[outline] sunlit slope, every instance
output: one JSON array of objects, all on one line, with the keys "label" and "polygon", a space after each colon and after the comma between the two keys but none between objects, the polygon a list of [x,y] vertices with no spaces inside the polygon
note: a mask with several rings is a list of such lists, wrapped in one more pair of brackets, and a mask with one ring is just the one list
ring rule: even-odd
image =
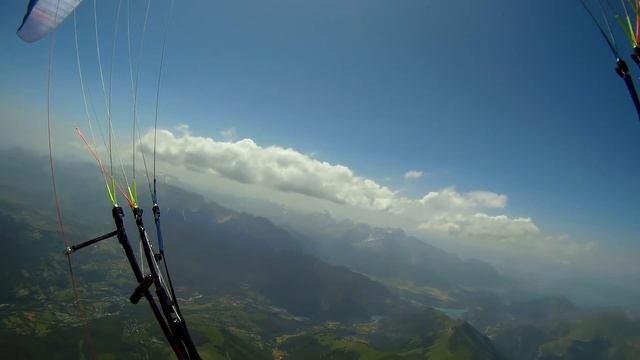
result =
[{"label": "sunlit slope", "polygon": [[541,346],[540,351],[540,360],[571,360],[576,359],[589,360],[594,359],[601,360],[625,360],[640,359],[640,321],[632,320],[620,315],[597,315],[578,322],[562,336]]},{"label": "sunlit slope", "polygon": [[289,359],[368,359],[372,360],[385,359],[437,359],[460,360],[496,360],[501,359],[490,340],[467,323],[453,321],[436,311],[425,310],[418,312],[373,322],[366,326],[361,326],[355,331],[350,331],[335,324],[329,324],[324,328],[284,338],[279,345],[279,349],[284,357]]}]

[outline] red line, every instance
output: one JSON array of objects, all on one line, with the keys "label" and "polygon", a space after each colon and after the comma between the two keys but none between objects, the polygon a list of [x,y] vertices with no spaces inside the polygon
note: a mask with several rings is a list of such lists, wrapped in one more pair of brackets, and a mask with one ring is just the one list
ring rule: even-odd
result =
[{"label": "red line", "polygon": [[[48,140],[49,160],[52,186],[57,217],[61,235],[64,241],[65,247],[69,247],[69,243],[63,220],[62,210],[60,204],[57,188],[54,159],[53,155],[52,134],[51,104],[52,92],[52,79],[53,57],[53,51],[55,47],[55,32],[53,32],[51,38],[51,42],[49,50],[48,65],[47,96],[47,128]],[[83,332],[85,341],[89,348],[91,359],[97,359],[96,351],[90,333],[89,324],[83,309],[79,311],[80,320],[83,324]],[[70,258],[68,258],[70,279],[76,303],[79,303],[79,296],[76,281],[72,270]]]},{"label": "red line", "polygon": [[58,196],[55,172],[52,143],[51,98],[52,68],[52,63],[53,51],[55,44],[55,32],[51,38],[51,45],[49,51],[48,77],[47,92],[47,120],[48,140],[48,144],[50,168],[53,192],[58,222],[63,240],[66,246],[68,246],[68,242],[62,217],[62,213],[59,201],[59,196]]},{"label": "red line", "polygon": [[[93,146],[86,140],[86,138],[80,130],[81,129],[77,128],[75,130],[77,134],[81,139],[85,145],[86,148],[91,155],[96,161],[101,171],[105,177],[105,181],[113,175],[110,172],[103,164],[97,152]],[[116,183],[117,190],[118,190],[132,208],[135,206],[133,202],[124,190],[120,185]]]}]

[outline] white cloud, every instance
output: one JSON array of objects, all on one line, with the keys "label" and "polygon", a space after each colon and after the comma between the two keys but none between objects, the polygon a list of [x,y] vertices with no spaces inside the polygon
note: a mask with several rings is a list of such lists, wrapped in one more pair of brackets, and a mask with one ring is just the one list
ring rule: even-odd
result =
[{"label": "white cloud", "polygon": [[[397,192],[372,180],[357,175],[346,166],[327,163],[291,149],[276,146],[262,147],[249,138],[233,142],[216,141],[210,138],[193,136],[186,130],[179,136],[167,130],[158,130],[157,159],[199,172],[211,172],[228,179],[247,184],[254,184],[285,192],[296,193],[341,204],[356,206],[371,210],[386,210],[395,214],[404,215],[422,222],[426,219],[434,219],[438,216],[448,215],[451,220],[461,219],[449,215],[473,215],[477,209],[503,209],[508,201],[506,195],[483,191],[460,193],[453,187],[427,193],[423,198],[413,199],[399,196]],[[153,133],[148,133],[143,137],[141,147],[150,152],[153,141]]]},{"label": "white cloud", "polygon": [[469,212],[478,209],[489,209],[496,208],[498,209],[506,207],[507,200],[507,196],[505,195],[482,191],[477,191],[466,193],[460,193],[453,187],[449,187],[438,191],[433,191],[428,193],[423,197],[419,199],[397,198],[394,208],[394,212],[415,214],[416,216],[424,218],[435,214]]},{"label": "white cloud", "polygon": [[521,238],[525,236],[539,234],[540,230],[533,222],[530,218],[513,218],[503,215],[492,216],[482,213],[467,214],[463,213],[449,214],[446,213],[434,216],[427,221],[419,225],[420,229],[431,231],[445,232],[452,235],[460,235],[473,238],[491,238],[495,240]]},{"label": "white cloud", "polygon": [[224,139],[228,141],[235,140],[237,133],[236,129],[233,127],[230,128],[222,131],[221,130],[220,134],[222,137]]},{"label": "white cloud", "polygon": [[489,208],[505,208],[507,204],[508,199],[506,195],[483,191],[475,191],[467,194],[471,202],[477,206],[481,206]]},{"label": "white cloud", "polygon": [[[193,136],[186,130],[177,135],[167,130],[158,130],[157,158],[174,166],[183,167],[202,174],[211,173],[228,180],[285,193],[296,194],[371,211],[382,211],[405,220],[421,230],[430,234],[439,234],[490,246],[503,246],[507,244],[524,249],[537,248],[550,248],[550,243],[572,250],[572,252],[590,250],[565,239],[557,239],[545,236],[530,217],[513,217],[495,212],[503,212],[509,199],[506,195],[485,191],[459,192],[453,186],[430,192],[420,198],[409,198],[371,179],[356,175],[351,169],[343,165],[324,162],[290,148],[275,146],[261,147],[249,138],[233,142],[217,141],[210,138]],[[141,146],[142,150],[151,151],[153,142],[153,133],[148,133],[143,137]]]},{"label": "white cloud", "polygon": [[415,180],[420,178],[425,174],[421,171],[411,170],[409,171],[408,171],[404,174],[404,178],[407,180]]},{"label": "white cloud", "polygon": [[[248,184],[256,184],[281,191],[301,194],[338,203],[380,210],[388,209],[392,204],[395,193],[388,188],[368,179],[355,175],[347,166],[335,165],[320,161],[292,149],[275,146],[261,147],[250,139],[245,139],[234,142],[221,142],[209,138],[193,136],[187,133],[178,136],[167,130],[158,130],[157,159],[176,165],[180,165],[199,172],[213,172],[225,178]],[[152,150],[153,135],[149,133],[143,137],[141,146],[144,151]]]},{"label": "white cloud", "polygon": [[176,129],[177,132],[183,134],[190,134],[190,129],[189,125],[185,124],[178,124],[175,129]]},{"label": "white cloud", "polygon": [[515,238],[541,233],[538,227],[530,218],[513,218],[506,215],[488,215],[486,211],[506,209],[508,199],[507,195],[484,191],[476,191],[465,193],[461,193],[451,186],[438,191],[429,192],[420,199],[397,198],[391,211],[411,218],[418,223],[418,228],[429,233],[439,233],[467,238],[480,239],[484,241],[500,239]]}]

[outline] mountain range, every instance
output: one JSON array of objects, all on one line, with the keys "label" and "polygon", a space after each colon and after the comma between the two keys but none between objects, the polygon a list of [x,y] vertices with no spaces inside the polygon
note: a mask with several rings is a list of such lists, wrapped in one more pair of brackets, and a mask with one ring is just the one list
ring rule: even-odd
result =
[{"label": "mountain range", "polygon": [[[640,322],[620,313],[596,313],[580,308],[564,297],[553,297],[532,292],[513,279],[500,274],[489,264],[475,259],[462,259],[396,229],[334,219],[326,214],[303,215],[294,213],[267,218],[229,209],[183,188],[160,183],[159,191],[167,258],[181,303],[199,348],[205,358],[274,359],[632,359],[640,355]],[[59,358],[80,358],[94,351],[106,357],[170,357],[144,305],[134,306],[125,301],[135,285],[117,243],[109,240],[76,253],[70,260],[79,285],[80,302],[74,302],[55,215],[51,210],[51,193],[47,172],[47,159],[18,149],[0,152],[0,162],[7,175],[0,178],[0,240],[9,255],[0,264],[0,276],[7,279],[0,295],[1,342],[0,355],[4,358],[51,358],[51,347],[61,348]],[[112,230],[109,208],[97,169],[85,163],[59,162],[58,182],[68,241],[76,243]],[[38,337],[40,346],[28,346],[31,338]],[[81,341],[88,332],[93,341]],[[149,225],[153,224],[150,214],[145,214]],[[131,216],[127,215],[132,240]]]}]

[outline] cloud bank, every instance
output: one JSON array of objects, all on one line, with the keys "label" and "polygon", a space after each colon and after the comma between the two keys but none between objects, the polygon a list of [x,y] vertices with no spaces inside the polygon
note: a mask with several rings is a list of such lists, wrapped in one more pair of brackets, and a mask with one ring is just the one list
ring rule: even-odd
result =
[{"label": "cloud bank", "polygon": [[[498,244],[524,242],[538,246],[554,244],[574,245],[566,240],[561,241],[544,235],[530,217],[510,217],[504,213],[508,200],[507,195],[486,191],[458,192],[454,186],[430,192],[420,198],[409,198],[373,180],[357,175],[347,166],[324,162],[290,148],[275,146],[262,147],[250,139],[235,141],[217,141],[211,138],[194,136],[182,128],[178,135],[168,130],[158,130],[157,159],[175,166],[181,166],[198,173],[211,173],[230,180],[288,193],[293,193],[331,202],[375,211],[386,212],[409,220],[421,231],[460,238],[472,241]],[[147,133],[141,140],[142,151],[152,151],[153,133]],[[418,179],[423,172],[410,171],[405,174],[405,178]]]},{"label": "cloud bank", "polygon": [[[181,165],[198,172],[212,172],[225,178],[247,184],[255,184],[286,192],[296,193],[332,202],[379,210],[389,209],[395,196],[394,192],[372,180],[357,176],[346,166],[334,165],[314,159],[293,149],[274,146],[264,147],[258,146],[252,139],[245,139],[234,142],[215,141],[211,138],[193,136],[185,132],[180,137],[167,130],[158,130],[157,159],[176,165]],[[143,151],[152,151],[153,135],[149,133],[142,138],[141,145]]]}]

